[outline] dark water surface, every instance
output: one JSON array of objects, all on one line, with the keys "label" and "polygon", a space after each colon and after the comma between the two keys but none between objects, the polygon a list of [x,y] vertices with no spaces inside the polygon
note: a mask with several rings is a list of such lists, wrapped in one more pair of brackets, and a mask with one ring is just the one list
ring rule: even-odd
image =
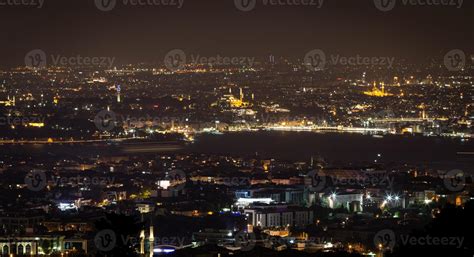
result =
[{"label": "dark water surface", "polygon": [[194,143],[180,146],[164,144],[164,145],[151,143],[128,145],[108,145],[104,144],[86,145],[20,145],[10,146],[6,145],[0,146],[0,151],[4,154],[20,155],[41,158],[59,158],[63,156],[87,156],[117,154],[131,154],[164,153],[177,151],[181,152],[200,153],[228,154],[244,156],[258,155],[265,158],[272,158],[307,161],[313,156],[319,156],[330,162],[343,163],[374,163],[374,161],[385,163],[395,162],[454,168],[474,169],[474,154],[460,154],[467,152],[474,152],[474,140],[464,141],[458,139],[412,136],[396,136],[392,135],[381,138],[376,138],[369,135],[332,133],[323,134],[307,132],[252,132],[250,133],[228,133],[221,135],[202,134],[197,136]]}]

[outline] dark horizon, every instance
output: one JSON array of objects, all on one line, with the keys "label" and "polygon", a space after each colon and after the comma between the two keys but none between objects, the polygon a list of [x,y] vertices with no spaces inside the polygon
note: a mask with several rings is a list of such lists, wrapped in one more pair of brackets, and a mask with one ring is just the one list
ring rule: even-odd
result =
[{"label": "dark horizon", "polygon": [[245,12],[238,10],[232,0],[221,1],[211,0],[205,2],[185,1],[181,9],[174,6],[134,6],[118,1],[114,9],[106,12],[98,9],[93,1],[64,1],[53,0],[44,2],[42,8],[27,6],[0,6],[0,21],[5,24],[0,43],[0,67],[23,66],[25,54],[34,49],[41,49],[50,55],[76,56],[100,56],[115,57],[119,64],[146,62],[152,63],[161,62],[166,53],[172,49],[182,49],[187,52],[204,55],[246,56],[284,56],[302,59],[310,49],[322,49],[333,54],[372,56],[391,56],[410,60],[415,62],[441,56],[453,49],[461,49],[468,55],[474,53],[472,46],[472,19],[473,2],[464,1],[460,9],[453,6],[406,6],[400,0],[392,11],[384,12],[377,9],[372,0],[364,0],[357,3],[340,0],[324,1],[322,7],[312,6],[269,6],[258,0],[255,9]]}]

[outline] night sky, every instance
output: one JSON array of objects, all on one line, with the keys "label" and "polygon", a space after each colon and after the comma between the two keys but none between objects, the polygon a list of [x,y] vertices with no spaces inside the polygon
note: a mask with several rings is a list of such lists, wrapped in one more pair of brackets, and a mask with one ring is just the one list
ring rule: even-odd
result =
[{"label": "night sky", "polygon": [[462,49],[468,54],[474,54],[473,45],[474,1],[464,0],[462,8],[439,6],[404,6],[400,0],[392,11],[384,12],[376,9],[372,0],[326,0],[321,8],[310,6],[265,6],[258,0],[256,8],[249,12],[238,11],[233,0],[184,0],[184,6],[180,9],[169,6],[124,6],[121,0],[112,11],[104,12],[97,9],[93,0],[45,0],[43,8],[19,6],[0,6],[0,21],[2,25],[0,43],[0,66],[22,65],[26,52],[35,49],[42,49],[48,54],[116,57],[118,63],[159,62],[169,50],[177,48],[203,55],[250,56],[266,56],[270,54],[300,58],[311,49],[323,49],[328,52],[348,55],[381,56],[393,56],[415,60],[443,54],[452,49]]}]

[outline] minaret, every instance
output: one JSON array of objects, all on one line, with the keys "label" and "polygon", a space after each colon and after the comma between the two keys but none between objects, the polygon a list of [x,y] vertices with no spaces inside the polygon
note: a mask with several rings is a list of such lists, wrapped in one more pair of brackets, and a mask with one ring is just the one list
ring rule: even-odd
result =
[{"label": "minaret", "polygon": [[240,87],[240,100],[243,101],[244,96],[243,91],[242,87],[241,89]]},{"label": "minaret", "polygon": [[149,244],[149,255],[150,253],[149,257],[153,257],[154,253],[154,230],[153,223],[151,223],[150,226]]},{"label": "minaret", "polygon": [[145,252],[145,230],[143,230],[145,229],[141,230],[140,235],[140,254],[144,254]]}]

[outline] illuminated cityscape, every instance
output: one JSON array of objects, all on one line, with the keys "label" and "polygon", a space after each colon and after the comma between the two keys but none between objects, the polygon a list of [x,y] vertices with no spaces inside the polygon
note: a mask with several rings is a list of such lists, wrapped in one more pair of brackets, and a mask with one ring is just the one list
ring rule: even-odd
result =
[{"label": "illuminated cityscape", "polygon": [[379,1],[255,1],[92,1],[41,1],[21,2],[0,0],[0,18],[6,25],[0,46],[0,256],[106,257],[123,256],[145,257],[308,256],[324,257],[466,256],[474,256],[472,231],[474,204],[472,177],[474,170],[474,53],[472,46],[472,2]]}]

